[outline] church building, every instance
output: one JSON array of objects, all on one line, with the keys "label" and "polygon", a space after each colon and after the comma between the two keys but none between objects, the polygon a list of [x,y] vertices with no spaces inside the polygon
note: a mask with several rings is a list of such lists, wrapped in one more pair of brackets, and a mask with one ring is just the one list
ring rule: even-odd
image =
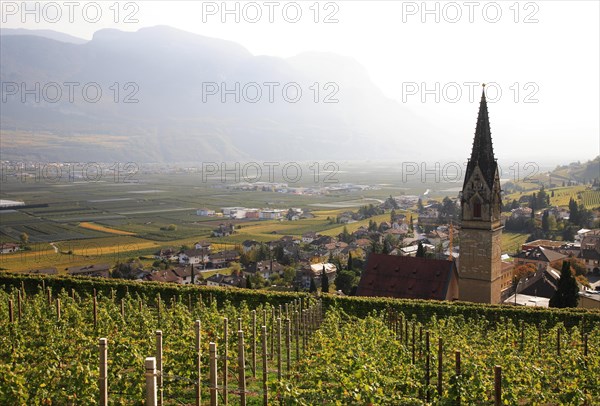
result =
[{"label": "church building", "polygon": [[459,277],[459,300],[465,301],[497,304],[501,302],[501,292],[503,279],[501,257],[501,237],[502,233],[501,216],[501,190],[498,165],[494,156],[486,98],[484,91],[482,94],[471,156],[468,162],[461,197],[462,224],[460,238]]}]

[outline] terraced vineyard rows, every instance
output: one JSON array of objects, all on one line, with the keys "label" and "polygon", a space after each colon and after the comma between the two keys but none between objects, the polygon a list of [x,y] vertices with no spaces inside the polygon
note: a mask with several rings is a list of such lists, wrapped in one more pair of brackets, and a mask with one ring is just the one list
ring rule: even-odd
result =
[{"label": "terraced vineyard rows", "polygon": [[[188,289],[168,303],[136,293],[113,299],[112,294],[88,295],[64,290],[48,296],[48,290],[40,289],[34,295],[11,287],[8,292],[0,289],[0,404],[20,405],[41,404],[99,404],[98,338],[105,337],[108,343],[108,393],[110,404],[141,404],[145,396],[144,359],[156,353],[156,330],[162,330],[164,367],[162,372],[164,404],[195,404],[196,362],[196,342],[195,321],[200,320],[201,387],[202,404],[209,404],[209,342],[216,342],[218,354],[218,387],[220,404],[227,393],[229,404],[240,404],[238,349],[238,330],[240,324],[245,338],[244,345],[247,404],[263,404],[264,391],[261,356],[261,325],[266,324],[268,356],[266,382],[268,403],[312,405],[318,404],[443,405],[493,405],[496,394],[495,384],[500,384],[502,405],[592,405],[600,403],[600,351],[600,327],[595,324],[565,326],[559,323],[513,321],[510,317],[499,316],[495,322],[486,317],[441,316],[416,319],[396,310],[386,310],[359,317],[349,315],[335,305],[331,305],[322,324],[318,323],[321,310],[313,298],[303,297],[302,310],[313,304],[306,317],[296,317],[295,310],[300,309],[299,297],[287,306],[274,308],[265,302],[252,309],[243,301],[236,305],[221,301],[217,304],[210,292]],[[253,362],[253,337],[257,340],[257,363]],[[281,311],[282,335],[279,342],[277,319]],[[501,366],[501,377],[495,383],[494,366]],[[288,348],[286,314],[290,319],[290,344]],[[229,334],[226,339],[224,318],[228,319]],[[228,389],[223,388],[223,376],[228,376]],[[457,367],[457,350],[461,361]]]},{"label": "terraced vineyard rows", "polygon": [[[145,398],[144,359],[156,354],[155,339],[157,329],[163,332],[163,388],[164,404],[194,404],[197,380],[195,343],[196,338],[195,321],[200,319],[201,388],[202,404],[208,404],[208,388],[209,342],[216,342],[219,353],[219,391],[223,398],[227,392],[232,404],[239,404],[237,355],[238,347],[238,331],[240,324],[246,338],[244,343],[247,356],[245,366],[249,404],[262,404],[262,363],[258,353],[256,365],[252,360],[254,336],[253,322],[254,314],[245,304],[237,307],[228,304],[219,310],[210,297],[188,296],[186,300],[169,303],[150,302],[144,297],[126,297],[122,301],[99,295],[95,298],[62,291],[56,295],[41,291],[36,294],[23,297],[23,292],[14,291],[10,294],[0,290],[0,405],[62,405],[67,404],[90,405],[99,403],[99,338],[106,338],[108,345],[108,372],[107,376],[109,404],[142,404]],[[277,377],[278,372],[290,368],[286,359],[287,340],[280,345],[286,350],[279,351],[278,342],[270,339],[277,336],[278,317],[283,317],[282,327],[287,327],[285,309],[290,318],[290,330],[301,325],[302,317],[296,319],[293,308],[300,310],[300,300],[277,309],[266,304],[256,308],[258,347],[262,341],[260,324],[267,324],[269,353],[267,378],[270,385]],[[298,341],[291,337],[289,349],[289,365],[294,363],[298,355],[306,348],[309,332],[307,322],[306,329],[298,329]],[[229,388],[224,390],[223,369],[228,371]],[[316,320],[316,309],[314,299],[312,303],[313,327]],[[225,317],[230,331],[225,335]],[[302,304],[306,310],[309,302],[305,300]],[[279,369],[279,356],[283,358]]]},{"label": "terraced vineyard rows", "polygon": [[[316,404],[447,405],[494,405],[494,366],[501,366],[501,405],[600,405],[600,386],[598,382],[600,371],[600,329],[596,327],[584,335],[579,327],[566,329],[560,324],[548,329],[544,324],[515,324],[508,318],[495,325],[483,320],[466,322],[462,317],[434,318],[423,324],[404,318],[402,314],[390,318],[385,312],[358,319],[337,311],[328,312],[323,324],[312,340],[308,355],[303,358],[292,378],[281,382],[280,387],[285,404],[312,405]],[[457,374],[456,351],[460,352],[460,373]]]}]

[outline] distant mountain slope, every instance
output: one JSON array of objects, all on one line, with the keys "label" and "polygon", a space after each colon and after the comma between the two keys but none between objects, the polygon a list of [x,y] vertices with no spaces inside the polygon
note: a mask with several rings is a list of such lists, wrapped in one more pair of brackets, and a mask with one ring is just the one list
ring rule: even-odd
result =
[{"label": "distant mountain slope", "polygon": [[[31,87],[39,81],[41,89],[50,82],[59,83],[64,95],[55,104],[47,101],[55,95],[48,86],[49,96],[36,103],[30,95],[24,104],[18,95],[4,95],[8,101],[2,104],[2,159],[27,158],[58,160],[134,160],[139,161],[278,160],[398,159],[398,154],[426,157],[426,151],[416,145],[426,145],[428,136],[441,132],[430,124],[417,119],[403,106],[385,97],[369,78],[364,68],[353,59],[325,53],[306,53],[287,59],[252,55],[241,45],[228,41],[200,36],[168,27],[159,26],[132,32],[101,30],[88,43],[76,44],[33,35],[2,35],[0,78],[3,82],[26,83]],[[84,84],[96,83],[102,89],[102,98],[96,102],[85,101],[81,93]],[[228,90],[239,86],[240,100],[236,101],[233,95],[211,95],[206,92],[224,84]],[[303,92],[298,102],[286,101],[281,91],[286,84],[289,98],[295,98],[297,86]],[[74,93],[74,102],[69,102],[66,82],[80,82]],[[262,94],[257,102],[252,102],[258,86]],[[269,100],[269,86],[274,86],[274,102]],[[124,103],[128,96],[138,103]],[[326,96],[336,103],[325,103]],[[273,81],[279,85],[264,85]],[[116,82],[120,90],[116,95]]]},{"label": "distant mountain slope", "polygon": [[567,181],[572,180],[579,182],[591,182],[595,179],[600,179],[600,156],[598,156],[594,159],[584,163],[578,162],[574,162],[567,165],[559,166],[552,171],[551,176],[555,179],[559,179]]},{"label": "distant mountain slope", "polygon": [[51,30],[32,30],[20,28],[0,28],[0,36],[19,35],[26,35],[37,36],[55,40],[57,41],[75,44],[83,44],[89,41],[73,36],[63,33]]}]

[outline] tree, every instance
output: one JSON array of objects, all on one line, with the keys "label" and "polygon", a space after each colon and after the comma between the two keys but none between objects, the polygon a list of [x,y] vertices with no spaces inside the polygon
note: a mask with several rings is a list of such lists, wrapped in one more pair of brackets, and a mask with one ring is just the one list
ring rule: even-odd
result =
[{"label": "tree", "polygon": [[543,208],[547,207],[548,203],[548,197],[546,193],[543,184],[537,196],[536,206],[539,208]]},{"label": "tree", "polygon": [[251,276],[247,276],[246,279],[246,288],[248,289],[252,289],[252,287]]},{"label": "tree", "polygon": [[425,257],[425,250],[421,242],[419,242],[418,245],[417,254],[416,252],[416,257]]},{"label": "tree", "polygon": [[422,200],[423,199],[419,198],[417,203],[417,207],[418,213],[422,213],[424,209],[423,202],[422,204]]},{"label": "tree", "polygon": [[549,305],[551,307],[561,308],[572,307],[576,307],[580,296],[578,295],[579,289],[576,280],[572,272],[568,261],[563,261],[560,278],[558,282],[558,286],[556,291],[550,300]]},{"label": "tree", "polygon": [[27,245],[29,242],[29,235],[26,233],[24,232],[20,234],[20,240],[23,245]]},{"label": "tree", "polygon": [[574,241],[575,231],[573,227],[571,226],[567,226],[563,229],[562,234],[563,241]]},{"label": "tree", "polygon": [[296,269],[292,266],[287,266],[284,268],[283,275],[283,279],[286,285],[291,286],[293,283],[296,277]]},{"label": "tree", "polygon": [[351,236],[347,229],[347,226],[344,226],[343,229],[341,236],[341,238],[340,238],[342,242],[349,243],[351,239]]},{"label": "tree", "polygon": [[382,248],[382,246],[378,241],[374,240],[371,243],[371,253],[375,253],[377,254],[382,253],[383,246]]},{"label": "tree", "polygon": [[353,260],[351,252],[350,251],[348,258],[347,267],[346,269],[350,271],[351,270],[353,269]]},{"label": "tree", "polygon": [[236,276],[240,274],[242,268],[240,263],[236,262],[232,262],[230,265],[230,268],[232,272],[232,275],[236,275]]},{"label": "tree", "polygon": [[342,291],[344,294],[349,295],[351,291],[355,281],[356,277],[354,273],[350,271],[343,271],[338,273],[335,280],[335,285],[337,289]]},{"label": "tree", "polygon": [[531,208],[533,213],[538,207],[538,202],[536,193],[534,192],[530,198],[529,203],[529,208]]},{"label": "tree", "polygon": [[576,201],[572,198],[570,198],[569,203],[569,212],[570,210],[569,216],[569,220],[572,224],[577,225],[579,224],[579,208]]},{"label": "tree", "polygon": [[529,264],[523,264],[518,266],[513,269],[513,283],[517,284],[516,283],[523,278],[532,276],[535,274],[536,270],[536,266],[531,263],[527,263]]},{"label": "tree", "polygon": [[315,283],[314,278],[311,278],[309,291],[310,293],[314,293],[317,292],[316,284]]},{"label": "tree", "polygon": [[451,219],[455,218],[456,214],[456,204],[447,196],[443,198],[442,207],[440,211],[440,216],[445,219],[447,219],[451,218]]},{"label": "tree", "polygon": [[329,279],[326,273],[325,266],[323,266],[321,281],[321,287],[322,293],[328,293],[329,291]]},{"label": "tree", "polygon": [[548,233],[549,229],[550,231],[549,222],[549,214],[548,210],[545,210],[542,215],[542,229],[544,233]]},{"label": "tree", "polygon": [[256,258],[257,261],[261,261],[265,260],[269,257],[270,253],[268,248],[266,247],[264,243],[261,243],[259,249],[257,253]]},{"label": "tree", "polygon": [[393,223],[395,220],[396,213],[395,209],[392,209],[390,213],[390,223]]}]

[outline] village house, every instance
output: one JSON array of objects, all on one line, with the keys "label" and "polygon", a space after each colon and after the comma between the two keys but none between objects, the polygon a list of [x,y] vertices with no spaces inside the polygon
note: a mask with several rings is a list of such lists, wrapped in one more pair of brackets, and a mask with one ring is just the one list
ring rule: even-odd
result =
[{"label": "village house", "polygon": [[239,262],[240,258],[240,254],[234,250],[226,250],[210,255],[209,261],[212,265],[213,268],[224,268],[229,267],[232,262]]},{"label": "village house", "polygon": [[199,216],[210,217],[215,216],[216,213],[215,210],[210,209],[206,208],[201,208],[197,210],[197,215]]},{"label": "village house", "polygon": [[7,242],[0,244],[0,254],[6,254],[15,252],[20,250],[20,246],[18,244]]},{"label": "village house", "polygon": [[530,263],[534,264],[539,269],[544,269],[551,263],[555,261],[560,260],[567,258],[567,256],[558,252],[538,246],[529,250],[522,251],[514,257],[515,263],[517,265],[522,265]]},{"label": "village house", "polygon": [[[173,268],[173,272],[181,279],[181,284],[199,284],[203,279],[200,270],[192,265],[188,266],[182,266]],[[193,281],[192,283],[192,273],[193,275]]]},{"label": "village house", "polygon": [[143,279],[154,282],[173,283],[182,284],[183,282],[181,277],[172,269],[165,270],[157,270],[153,271]]},{"label": "village house", "polygon": [[259,219],[264,220],[277,220],[282,218],[282,210],[274,209],[264,209],[266,210],[261,210],[259,214]]},{"label": "village house", "polygon": [[522,244],[521,249],[523,251],[532,249],[537,247],[541,247],[559,252],[564,243],[563,241],[557,241],[551,240],[540,239]]},{"label": "village house", "polygon": [[331,255],[335,257],[341,255],[343,250],[348,247],[348,244],[344,242],[332,242],[324,245],[324,247],[329,253],[329,255]]},{"label": "village house", "polygon": [[255,275],[259,275],[266,279],[270,278],[274,275],[283,276],[285,266],[276,261],[260,261],[258,262],[249,264],[246,268],[244,272],[246,274]]},{"label": "village house", "polygon": [[579,299],[578,306],[579,308],[596,309],[600,309],[600,292],[596,291],[597,292],[587,291],[579,291]]},{"label": "village house", "polygon": [[259,218],[259,213],[260,213],[258,209],[247,209],[245,212],[245,218],[251,220],[258,220]]},{"label": "village house", "polygon": [[[548,265],[546,267],[538,269],[533,275],[523,278],[516,283],[516,293],[525,295],[542,297],[550,299],[554,294],[557,289],[559,278],[560,280],[560,271],[556,270]],[[510,298],[505,302],[510,303]]]},{"label": "village house", "polygon": [[108,278],[110,275],[110,264],[92,264],[94,265],[76,266],[67,268],[67,273],[71,276],[84,276],[101,277]]},{"label": "village house", "polygon": [[588,272],[592,272],[600,274],[600,234],[588,233],[582,237],[580,247],[580,251],[578,257],[583,261],[586,268]]},{"label": "village house", "polygon": [[242,244],[242,248],[243,252],[247,254],[253,250],[257,249],[260,247],[261,243],[257,241],[253,240],[245,240]]},{"label": "village house", "polygon": [[185,265],[200,265],[200,268],[204,268],[205,264],[209,263],[209,257],[206,249],[191,249],[183,251],[179,255],[179,263]]},{"label": "village house", "polygon": [[297,271],[296,276],[296,285],[301,289],[309,289],[310,287],[311,280],[315,280],[315,285],[319,287],[321,286],[321,278],[324,269],[330,284],[334,283],[337,272],[337,268],[334,264],[319,262],[318,263],[306,264],[302,265]]},{"label": "village house", "polygon": [[154,255],[155,258],[160,260],[173,261],[179,261],[179,250],[176,249],[171,247],[172,248],[163,248],[156,252]]},{"label": "village house", "polygon": [[236,275],[225,275],[217,273],[217,274],[213,275],[206,279],[207,286],[215,286],[228,287],[245,288],[246,286],[246,278]]},{"label": "village house", "polygon": [[206,252],[210,252],[212,244],[210,242],[206,241],[201,241],[194,243],[194,248],[197,250],[203,250]]},{"label": "village house", "polygon": [[318,235],[316,232],[310,231],[311,232],[304,233],[302,236],[302,243],[310,244],[311,243],[316,239]]},{"label": "village house", "polygon": [[234,233],[234,227],[231,223],[226,225],[224,224],[220,224],[218,228],[212,231],[212,236],[215,237],[224,237],[229,236]]},{"label": "village house", "polygon": [[520,208],[513,209],[512,208],[510,217],[514,219],[522,217],[530,218],[531,217],[532,209],[528,207],[518,207]]}]

